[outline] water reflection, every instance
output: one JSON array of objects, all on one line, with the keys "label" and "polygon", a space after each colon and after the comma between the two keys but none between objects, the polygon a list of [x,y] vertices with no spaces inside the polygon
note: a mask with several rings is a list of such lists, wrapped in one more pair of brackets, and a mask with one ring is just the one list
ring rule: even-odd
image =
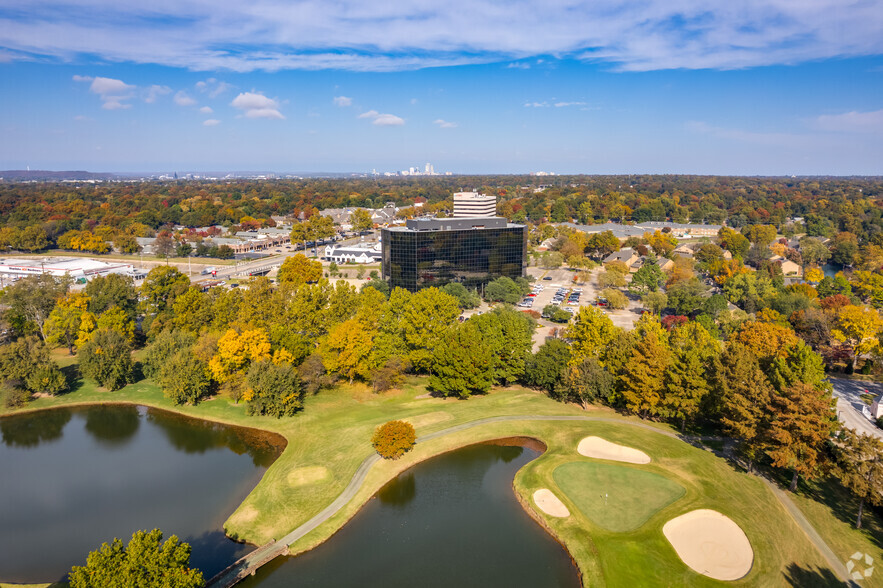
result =
[{"label": "water reflection", "polygon": [[53,442],[61,439],[65,427],[70,420],[72,415],[71,410],[62,408],[0,418],[0,434],[5,445],[10,447],[33,448],[43,443]]},{"label": "water reflection", "polygon": [[101,444],[109,447],[120,446],[124,445],[132,439],[138,430],[140,423],[140,419],[137,406],[120,405],[116,406],[94,406],[86,408],[86,417],[85,430],[92,434],[93,438]]},{"label": "water reflection", "polygon": [[387,484],[378,492],[377,497],[383,504],[394,507],[403,507],[415,499],[417,490],[415,478],[413,472],[409,472],[399,475],[396,479]]},{"label": "water reflection", "polygon": [[72,565],[82,565],[88,552],[117,537],[127,541],[135,530],[161,528],[166,536],[174,534],[193,545],[192,562],[209,578],[252,548],[226,539],[221,525],[258,482],[266,468],[279,455],[285,442],[281,437],[247,429],[207,423],[161,411],[125,405],[106,405],[49,410],[0,418],[0,465],[0,582],[34,583],[62,579]]},{"label": "water reflection", "polygon": [[446,588],[457,586],[552,588],[579,586],[579,577],[566,551],[526,514],[513,493],[512,480],[519,468],[539,455],[539,450],[512,445],[520,440],[509,440],[505,443],[467,447],[432,459],[416,466],[389,483],[346,525],[325,543],[313,550],[292,558],[280,558],[259,570],[255,577],[246,579],[240,586],[244,588],[332,587],[336,588],[381,585],[387,588]]}]

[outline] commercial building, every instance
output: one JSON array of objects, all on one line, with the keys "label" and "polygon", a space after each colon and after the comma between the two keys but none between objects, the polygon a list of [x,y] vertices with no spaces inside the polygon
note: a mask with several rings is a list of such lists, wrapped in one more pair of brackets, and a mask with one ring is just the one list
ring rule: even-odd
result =
[{"label": "commercial building", "polygon": [[48,257],[36,259],[16,258],[0,259],[0,278],[16,280],[22,277],[45,274],[59,277],[67,275],[76,280],[89,280],[97,276],[105,276],[113,273],[127,275],[136,279],[143,277],[143,273],[137,271],[132,264],[116,262],[110,263],[92,259],[75,257],[69,258]]},{"label": "commercial building", "polygon": [[349,262],[362,264],[373,263],[380,261],[382,257],[381,248],[379,244],[371,246],[346,246],[330,245],[325,247],[323,258],[327,260],[340,264]]},{"label": "commercial building", "polygon": [[412,291],[431,286],[440,286],[452,282],[462,283],[468,287],[478,287],[501,276],[516,278],[525,275],[527,259],[527,226],[509,223],[503,218],[487,218],[424,218],[407,220],[406,225],[382,229],[382,276],[389,281],[391,287],[401,287]]},{"label": "commercial building", "polygon": [[496,197],[481,194],[474,192],[459,192],[453,194],[453,218],[489,218],[496,217]]}]

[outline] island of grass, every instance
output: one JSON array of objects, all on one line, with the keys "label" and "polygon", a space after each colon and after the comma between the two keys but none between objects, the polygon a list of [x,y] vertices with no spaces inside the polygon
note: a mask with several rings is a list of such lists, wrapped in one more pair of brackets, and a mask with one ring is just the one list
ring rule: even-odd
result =
[{"label": "island of grass", "polygon": [[[606,409],[586,410],[554,401],[541,393],[514,387],[463,400],[426,397],[426,379],[410,378],[402,390],[378,395],[361,386],[342,386],[307,398],[304,411],[293,418],[247,417],[245,407],[220,396],[197,406],[173,406],[154,383],[146,379],[115,392],[102,391],[83,381],[75,391],[59,397],[36,399],[28,410],[75,404],[126,402],[156,407],[203,419],[277,432],[288,440],[288,446],[251,493],[228,518],[224,528],[231,537],[258,545],[285,536],[328,506],[343,491],[363,461],[374,453],[369,441],[376,426],[393,419],[414,423],[419,440],[415,448],[396,461],[380,461],[373,465],[352,499],[338,512],[290,547],[294,554],[321,544],[350,519],[387,481],[421,461],[468,444],[521,435],[541,440],[548,450],[519,471],[513,488],[526,509],[566,546],[577,564],[586,586],[720,585],[694,572],[682,562],[661,531],[665,521],[702,507],[719,511],[738,523],[754,547],[755,561],[749,575],[731,584],[738,586],[788,586],[791,578],[799,578],[801,586],[824,585],[824,579],[838,577],[766,484],[757,477],[736,470],[729,462],[677,438],[668,426],[623,416]],[[669,480],[684,489],[683,496],[660,509],[634,531],[611,531],[589,518],[555,480],[558,467],[583,459],[574,451],[580,440],[592,434],[612,442],[641,448],[653,457],[652,463],[635,467]],[[532,495],[540,488],[548,488],[565,503],[572,515],[565,518],[548,517],[532,507]],[[858,549],[879,560],[883,552],[872,539],[855,532],[837,555],[845,560]],[[836,528],[839,537],[847,532],[835,517],[814,512],[814,521],[823,535]],[[538,420],[550,416],[577,417],[581,420]]]}]

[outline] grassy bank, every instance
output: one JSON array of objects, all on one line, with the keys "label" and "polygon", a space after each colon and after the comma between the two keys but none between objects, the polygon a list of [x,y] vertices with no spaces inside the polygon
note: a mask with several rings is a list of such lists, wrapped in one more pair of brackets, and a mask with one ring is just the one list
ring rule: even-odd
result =
[{"label": "grassy bank", "polygon": [[[803,586],[824,585],[825,563],[762,481],[737,470],[720,457],[663,434],[669,427],[620,416],[601,407],[589,412],[551,400],[543,394],[520,388],[501,389],[465,401],[427,397],[424,378],[411,378],[402,390],[376,396],[362,386],[345,386],[307,398],[304,412],[293,418],[247,417],[244,408],[219,397],[194,407],[173,407],[154,383],[144,380],[111,394],[87,382],[65,396],[35,399],[27,410],[82,403],[130,402],[171,410],[194,417],[268,430],[284,435],[289,445],[256,487],[228,519],[224,526],[230,536],[259,545],[283,536],[317,514],[343,491],[361,462],[373,452],[369,440],[375,426],[392,419],[406,419],[416,426],[418,437],[490,416],[525,416],[525,420],[491,423],[422,442],[400,460],[375,464],[354,499],[337,514],[292,546],[292,552],[304,551],[324,541],[336,531],[386,482],[420,461],[462,446],[495,438],[524,435],[540,439],[549,447],[546,453],[518,472],[513,486],[524,505],[531,505],[534,490],[547,487],[562,499],[573,514],[565,520],[536,515],[567,546],[583,574],[586,586],[665,585],[705,586],[718,583],[693,572],[681,562],[660,531],[664,522],[696,508],[714,508],[729,516],[743,528],[755,551],[755,564],[750,574],[735,585],[789,585],[789,578],[799,578]],[[664,477],[684,487],[685,495],[651,515],[647,522],[633,531],[614,533],[592,523],[554,482],[553,470],[568,462],[593,462],[575,452],[580,438],[591,434],[645,450],[653,459],[650,465],[632,466]],[[813,521],[816,526],[837,529],[847,546],[853,538],[847,529],[840,529],[837,517],[820,509]],[[576,421],[538,421],[527,418],[536,415],[584,415],[615,419],[615,423]]]}]

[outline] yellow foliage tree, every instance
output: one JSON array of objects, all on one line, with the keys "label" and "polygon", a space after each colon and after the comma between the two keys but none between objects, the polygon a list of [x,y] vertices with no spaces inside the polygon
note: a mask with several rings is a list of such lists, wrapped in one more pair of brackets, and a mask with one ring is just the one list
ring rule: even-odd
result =
[{"label": "yellow foliage tree", "polygon": [[219,340],[216,353],[209,362],[209,368],[215,380],[222,384],[235,375],[245,372],[252,362],[270,359],[271,346],[267,333],[262,329],[243,330],[242,334],[233,329],[229,329]]},{"label": "yellow foliage tree", "polygon": [[805,272],[805,281],[813,283],[817,283],[821,282],[824,278],[824,273],[820,268],[816,267],[808,267]]},{"label": "yellow foliage tree", "polygon": [[873,308],[849,305],[842,308],[838,314],[836,326],[832,329],[831,333],[834,338],[852,347],[853,351],[853,370],[855,367],[859,356],[876,350],[881,344],[880,335],[883,330],[883,318],[877,310]]},{"label": "yellow foliage tree", "polygon": [[753,321],[745,321],[733,336],[733,340],[740,343],[753,352],[756,357],[762,361],[787,356],[787,349],[799,341],[792,329],[771,322]]}]

